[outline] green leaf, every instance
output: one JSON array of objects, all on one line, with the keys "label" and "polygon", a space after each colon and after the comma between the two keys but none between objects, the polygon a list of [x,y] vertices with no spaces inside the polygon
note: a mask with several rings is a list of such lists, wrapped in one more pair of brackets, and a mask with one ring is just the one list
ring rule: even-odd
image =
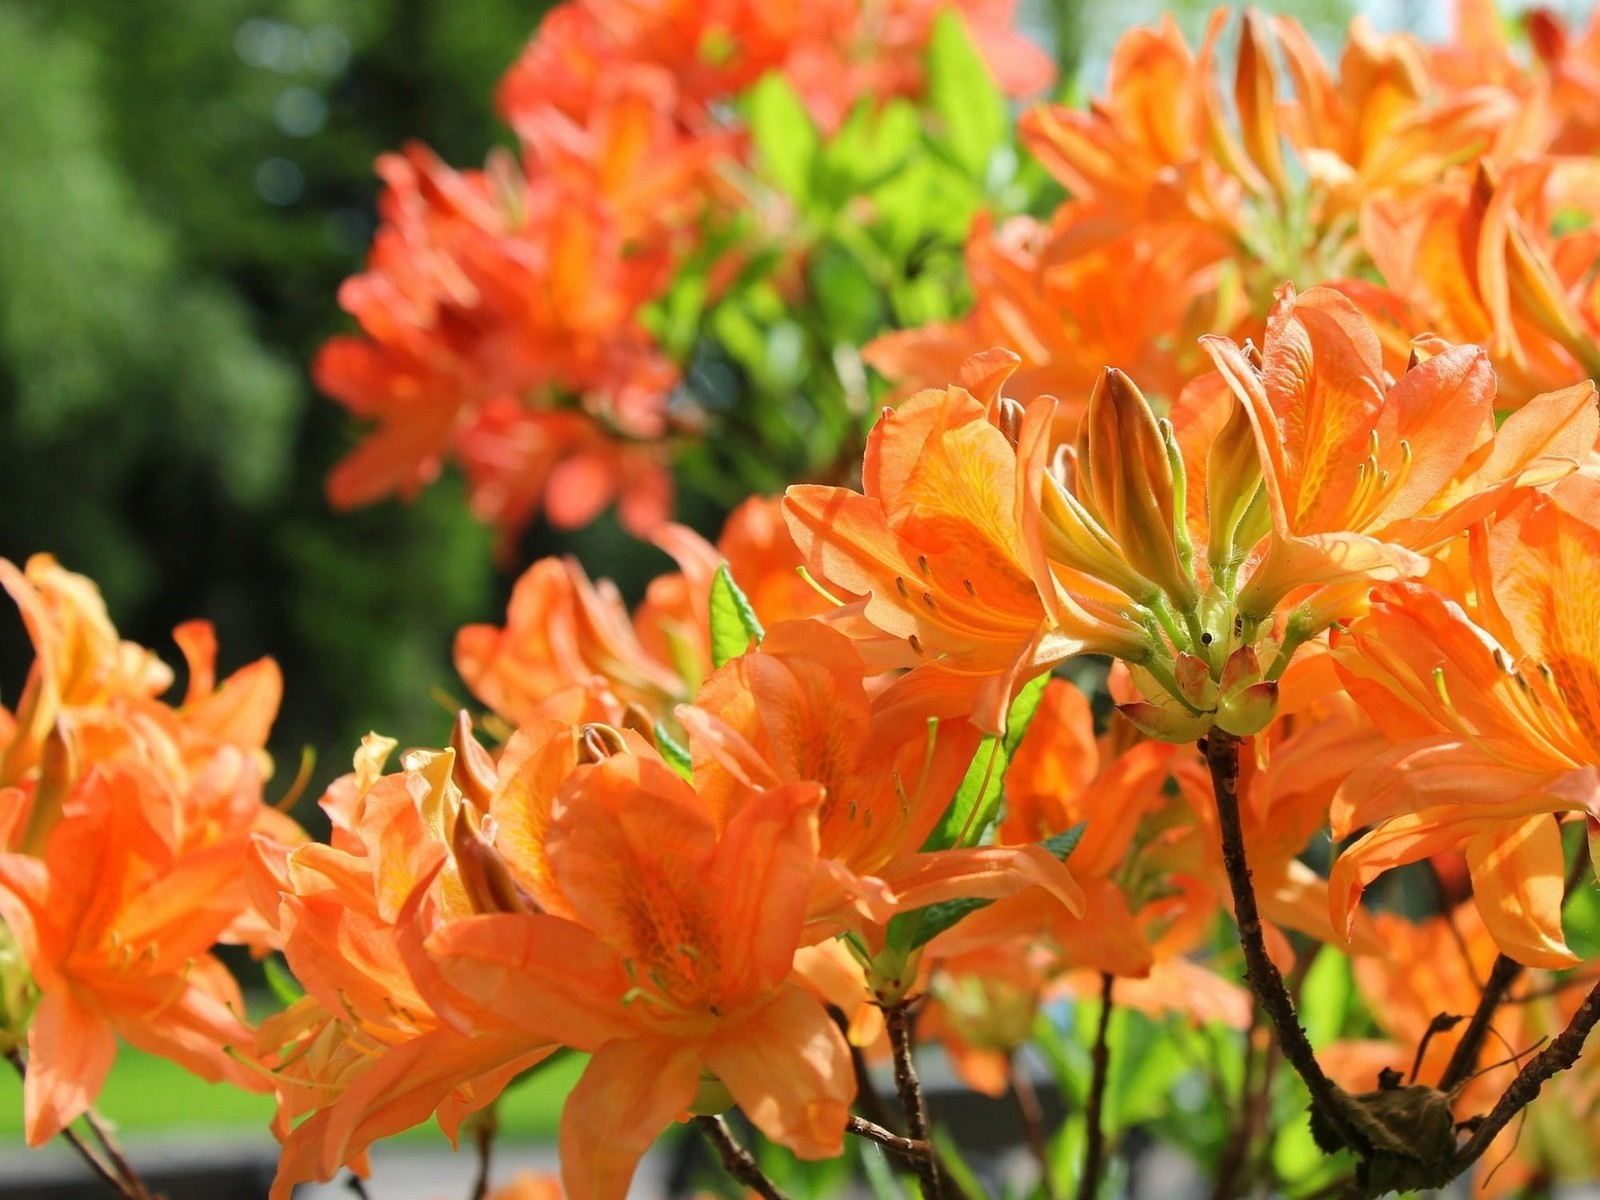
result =
[{"label": "green leaf", "polygon": [[818,132],[802,102],[788,82],[780,73],[772,72],[762,78],[749,95],[748,121],[757,156],[768,178],[792,199],[802,203],[809,197],[811,174],[819,146]]},{"label": "green leaf", "polygon": [[286,1008],[291,1006],[304,997],[305,993],[293,976],[279,955],[273,954],[262,960],[263,973],[269,988],[280,1003]]},{"label": "green leaf", "polygon": [[1009,122],[1003,96],[968,35],[963,21],[955,11],[945,10],[935,23],[928,51],[928,99],[935,113],[942,119],[944,137],[940,140],[957,163],[976,179],[984,178],[992,152],[1008,138]]},{"label": "green leaf", "polygon": [[689,750],[672,735],[663,722],[658,720],[654,727],[655,742],[664,760],[684,779],[693,782],[692,761]]},{"label": "green leaf", "polygon": [[710,592],[710,632],[713,664],[719,668],[730,660],[747,652],[752,642],[759,643],[765,633],[746,596],[734,581],[725,562],[718,567]]},{"label": "green leaf", "polygon": [[1003,738],[986,736],[980,744],[947,811],[922,848],[926,851],[976,845],[998,812],[1004,776],[1013,748],[1019,744],[1039,706],[1041,694],[1050,676],[1041,675],[1024,686],[1012,704],[1007,720],[1007,731]]},{"label": "green leaf", "polygon": [[1329,945],[1320,949],[1305,976],[1300,993],[1300,1009],[1301,1021],[1314,1044],[1321,1045],[1344,1036],[1346,1022],[1354,996],[1354,987],[1349,958]]},{"label": "green leaf", "polygon": [[1026,683],[1013,701],[1008,713],[1004,745],[1008,759],[1016,753],[1041,704],[1043,693],[1051,676],[1047,672]]},{"label": "green leaf", "polygon": [[1057,859],[1064,861],[1071,855],[1081,841],[1086,828],[1086,823],[1081,822],[1068,830],[1045,840],[1041,844]]}]

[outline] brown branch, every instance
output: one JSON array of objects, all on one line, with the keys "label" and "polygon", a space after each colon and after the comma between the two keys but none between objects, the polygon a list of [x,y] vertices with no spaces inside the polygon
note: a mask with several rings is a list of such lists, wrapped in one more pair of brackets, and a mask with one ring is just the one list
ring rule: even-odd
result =
[{"label": "brown branch", "polygon": [[[1524,966],[1502,953],[1497,956],[1483,985],[1479,1003],[1455,1048],[1438,1085],[1440,1091],[1452,1092],[1473,1074],[1496,1009],[1507,1000],[1510,989],[1524,971]],[[1569,868],[1564,885],[1563,906],[1580,884],[1590,861],[1587,849],[1581,844],[1572,864]],[[1471,959],[1463,940],[1462,953],[1470,967]]]},{"label": "brown branch", "polygon": [[880,1125],[851,1114],[847,1121],[846,1132],[875,1142],[909,1160],[925,1159],[933,1152],[928,1142],[915,1140],[899,1136]]},{"label": "brown branch", "polygon": [[1254,1136],[1257,1065],[1259,1059],[1271,1057],[1259,1054],[1256,1034],[1262,1013],[1260,1002],[1252,995],[1252,1011],[1250,1024],[1246,1031],[1245,1051],[1238,1114],[1218,1167],[1212,1193],[1212,1200],[1228,1200],[1237,1193],[1239,1178],[1246,1165],[1250,1143]]},{"label": "brown branch", "polygon": [[1114,975],[1102,973],[1098,1025],[1092,1053],[1092,1076],[1086,1111],[1086,1147],[1084,1164],[1077,1194],[1079,1200],[1093,1200],[1098,1191],[1104,1170],[1105,1144],[1103,1125],[1104,1100],[1109,1078],[1109,1025],[1113,1002]]},{"label": "brown branch", "polygon": [[931,1140],[928,1113],[912,1056],[912,1042],[907,1013],[908,1003],[902,999],[882,1006],[892,1050],[897,1089],[910,1139],[930,1145],[930,1154],[913,1160],[925,1200],[943,1200],[943,1173],[931,1152]]},{"label": "brown branch", "polygon": [[1478,1003],[1437,1084],[1440,1091],[1451,1093],[1472,1074],[1477,1064],[1495,1013],[1524,969],[1521,964],[1503,954],[1498,954],[1493,963]]},{"label": "brown branch", "polygon": [[850,1021],[839,1007],[829,1005],[827,1011],[839,1029],[848,1047],[857,1084],[856,1104],[861,1110],[866,1120],[880,1127],[887,1128],[894,1122],[892,1116],[872,1077],[870,1067],[861,1048],[849,1039]]},{"label": "brown branch", "polygon": [[1051,1168],[1043,1111],[1036,1090],[1019,1060],[1019,1054],[1013,1053],[1008,1060],[1008,1071],[1012,1094],[1029,1148],[1039,1166],[1041,1185],[1046,1200],[1058,1200]]},{"label": "brown branch", "polygon": [[496,1101],[474,1115],[472,1133],[478,1156],[478,1165],[469,1200],[485,1200],[489,1193],[492,1162],[493,1143],[499,1129]]},{"label": "brown branch", "polygon": [[[149,1200],[149,1195],[135,1174],[130,1181],[118,1175],[116,1167],[102,1159],[86,1141],[69,1125],[62,1128],[60,1135],[72,1148],[99,1179],[119,1195],[129,1200]],[[19,1050],[13,1048],[4,1055],[22,1079],[26,1080],[26,1063]]]},{"label": "brown branch", "polygon": [[718,1153],[725,1169],[735,1181],[757,1193],[765,1200],[787,1200],[763,1173],[752,1155],[736,1141],[722,1116],[702,1116],[694,1117],[706,1138]]},{"label": "brown branch", "polygon": [[125,1181],[132,1196],[139,1200],[153,1200],[152,1195],[128,1160],[113,1136],[101,1123],[92,1107],[83,1116],[86,1125],[91,1131],[119,1177]]},{"label": "brown branch", "polygon": [[1458,1174],[1479,1158],[1502,1129],[1524,1108],[1536,1098],[1547,1080],[1574,1065],[1581,1053],[1589,1033],[1600,1020],[1600,984],[1596,984],[1587,995],[1567,1027],[1521,1070],[1491,1111],[1477,1126],[1469,1140],[1458,1152],[1455,1165]]},{"label": "brown branch", "polygon": [[1345,1145],[1364,1155],[1370,1150],[1369,1139],[1346,1118],[1348,1099],[1325,1073],[1300,1022],[1280,971],[1267,953],[1243,837],[1238,797],[1240,738],[1213,727],[1202,745],[1211,775],[1218,812],[1224,869],[1230,885],[1248,983],[1272,1022],[1281,1051],[1308,1087],[1313,1107]]}]

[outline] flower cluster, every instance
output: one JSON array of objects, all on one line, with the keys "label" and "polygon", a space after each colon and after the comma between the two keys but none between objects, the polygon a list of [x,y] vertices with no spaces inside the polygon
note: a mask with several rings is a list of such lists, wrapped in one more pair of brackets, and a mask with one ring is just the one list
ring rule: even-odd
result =
[{"label": "flower cluster", "polygon": [[16,711],[0,713],[0,908],[7,942],[1,1036],[14,1059],[26,1050],[25,1123],[28,1144],[43,1144],[85,1113],[97,1097],[115,1058],[117,1038],[174,1060],[203,1077],[262,1092],[266,1084],[238,1055],[253,1042],[238,985],[211,950],[218,942],[265,950],[274,945],[272,904],[258,905],[246,881],[256,855],[305,840],[293,820],[263,803],[262,788],[272,766],[263,748],[278,707],[283,682],[273,661],[265,658],[216,683],[214,631],[206,622],[188,622],[173,633],[188,665],[187,692],[176,707],[159,698],[173,683],[173,672],[149,650],[119,638],[92,583],[38,554],[21,570],[0,559],[0,582],[19,607],[37,653]]},{"label": "flower cluster", "polygon": [[1029,216],[974,227],[965,253],[977,302],[965,320],[893,333],[869,346],[868,359],[908,390],[942,383],[962,357],[999,343],[1021,354],[1020,387],[1057,394],[1074,413],[1085,404],[1100,366],[1115,362],[1168,402],[1209,366],[1195,339],[1212,332],[1259,340],[1279,282],[1330,285],[1348,294],[1376,325],[1391,371],[1402,369],[1411,338],[1424,333],[1485,346],[1494,358],[1504,408],[1600,371],[1600,318],[1593,270],[1595,219],[1600,210],[1593,119],[1600,25],[1577,38],[1546,12],[1532,18],[1536,63],[1520,65],[1488,0],[1464,0],[1457,42],[1436,48],[1405,34],[1377,34],[1363,18],[1355,20],[1335,71],[1295,18],[1215,12],[1196,52],[1171,20],[1126,34],[1113,52],[1107,93],[1086,110],[1042,105],[1022,117],[1022,140],[1072,197],[1045,221]]},{"label": "flower cluster", "polygon": [[[463,464],[479,511],[512,532],[536,511],[577,524],[610,498],[677,563],[634,606],[571,558],[536,561],[515,584],[503,621],[461,629],[454,662],[474,702],[435,749],[370,735],[319,803],[331,836],[314,842],[260,798],[280,680],[268,661],[216,683],[209,626],[180,626],[189,689],[174,707],[167,668],[116,634],[92,585],[44,558],[0,569],[37,654],[15,713],[0,714],[0,1033],[25,1076],[28,1140],[44,1141],[90,1108],[120,1036],[207,1075],[274,1094],[282,1155],[273,1195],[367,1165],[372,1143],[433,1118],[450,1138],[489,1127],[500,1094],[559,1054],[587,1056],[560,1120],[561,1186],[576,1200],[618,1200],[647,1150],[676,1120],[698,1123],[741,1184],[777,1193],[721,1117],[731,1109],[798,1160],[841,1158],[847,1133],[880,1143],[934,1200],[961,1183],[919,1090],[913,1050],[937,1041],[973,1090],[1027,1094],[1018,1052],[1035,1040],[1084,1092],[1078,1194],[1095,1195],[1106,1164],[1110,1057],[1137,1052],[1112,1010],[1243,1061],[1216,1084],[1217,1145],[1187,1119],[1181,1141],[1217,1173],[1217,1193],[1378,1194],[1445,1186],[1490,1152],[1519,1161],[1481,1192],[1597,1168],[1585,1134],[1600,1112],[1600,1072],[1579,1054],[1600,1013],[1593,933],[1571,918],[1600,844],[1600,283],[1597,279],[1600,25],[1580,39],[1538,14],[1526,69],[1478,3],[1445,48],[1355,25],[1335,75],[1293,20],[1218,16],[1193,54],[1170,21],[1122,40],[1104,102],[1032,109],[1021,137],[1072,196],[1052,216],[980,217],[967,244],[971,314],[881,338],[869,353],[898,389],[840,468],[735,507],[715,544],[667,519],[666,396],[681,369],[645,318],[689,256],[742,253],[717,232],[747,216],[738,186],[753,158],[738,104],[777,73],[814,130],[847,130],[862,100],[917,95],[939,5],[912,0],[778,5],[581,0],[555,10],[501,90],[524,157],[460,176],[417,149],[386,161],[385,230],[344,300],[366,331],[324,349],[323,384],[380,427],[334,476],[342,501],[420,486],[446,456]],[[220,941],[283,954],[299,990],[255,1026],[211,948]],[[1009,3],[958,5],[1006,86],[1037,86],[1044,70],[1004,29]],[[1294,1175],[1279,1115],[1310,1099],[1300,1147],[1347,1154]],[[872,1064],[893,1069],[906,1136],[879,1125]],[[1534,1118],[1549,1136],[1518,1145],[1512,1123],[1553,1077],[1576,1066]],[[1063,1154],[1042,1149],[1042,1195],[1056,1194]],[[554,1181],[527,1177],[505,1195],[556,1195]],[[1217,74],[1235,27],[1230,104]],[[1064,1022],[1086,1032],[1082,1056],[1059,1044]]]},{"label": "flower cluster", "polygon": [[[660,343],[651,311],[691,260],[703,274],[701,303],[778,242],[792,213],[773,211],[747,229],[752,189],[760,189],[741,105],[753,86],[772,73],[789,82],[821,129],[835,129],[857,103],[920,93],[924,48],[943,5],[930,0],[851,0],[796,6],[571,0],[553,10],[499,87],[500,109],[519,139],[520,155],[495,154],[483,170],[457,172],[418,145],[380,160],[382,222],[365,273],[346,281],[339,298],[363,330],[328,342],[314,367],[319,386],[373,428],[328,480],[329,499],[340,508],[418,491],[450,460],[465,472],[473,511],[512,539],[541,510],[559,527],[584,525],[615,500],[626,528],[647,535],[671,516],[670,441],[694,433],[692,405],[670,403],[686,362]],[[959,4],[972,36],[1009,88],[1037,92],[1053,75],[1048,59],[1009,28],[1011,2]]]}]

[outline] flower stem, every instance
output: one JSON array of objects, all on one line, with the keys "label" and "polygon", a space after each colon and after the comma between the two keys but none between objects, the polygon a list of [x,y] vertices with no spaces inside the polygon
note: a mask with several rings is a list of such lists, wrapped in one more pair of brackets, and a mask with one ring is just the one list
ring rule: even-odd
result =
[{"label": "flower stem", "polygon": [[722,1117],[702,1115],[695,1117],[695,1121],[718,1154],[726,1171],[737,1182],[755,1192],[765,1200],[787,1200],[784,1196],[764,1174],[752,1155],[738,1143]]},{"label": "flower stem", "polygon": [[1113,1001],[1114,976],[1109,973],[1101,973],[1101,1002],[1096,1036],[1092,1053],[1092,1078],[1086,1113],[1086,1148],[1084,1165],[1077,1194],[1079,1200],[1092,1200],[1097,1195],[1104,1170],[1105,1144],[1103,1121],[1105,1095],[1108,1084],[1110,1059],[1108,1034]]},{"label": "flower stem", "polygon": [[931,1151],[930,1125],[925,1102],[912,1057],[912,1042],[907,1013],[908,1004],[902,999],[882,1006],[892,1050],[897,1090],[904,1114],[910,1140],[923,1143],[929,1147],[929,1152],[915,1159],[914,1163],[925,1200],[943,1200],[943,1176]]},{"label": "flower stem", "polygon": [[485,1200],[489,1193],[492,1163],[493,1143],[499,1129],[496,1100],[472,1117],[472,1134],[478,1157],[478,1166],[469,1200]]},{"label": "flower stem", "polygon": [[[108,1152],[114,1154],[114,1163],[108,1163],[70,1126],[63,1127],[60,1134],[99,1179],[126,1200],[149,1200],[149,1194],[142,1182],[118,1152],[112,1152],[109,1136],[90,1119],[89,1125]],[[6,1052],[6,1057],[21,1078],[26,1079],[26,1062],[17,1049]]]},{"label": "flower stem", "polygon": [[1524,1108],[1536,1098],[1546,1080],[1574,1065],[1581,1053],[1588,1035],[1600,1020],[1600,984],[1596,984],[1587,995],[1567,1027],[1522,1069],[1488,1115],[1477,1127],[1456,1156],[1456,1173],[1463,1171],[1481,1156],[1501,1130]]},{"label": "flower stem", "polygon": [[909,1160],[928,1157],[932,1152],[929,1143],[899,1136],[878,1124],[851,1114],[846,1125],[846,1132],[875,1142]]},{"label": "flower stem", "polygon": [[1346,1118],[1348,1100],[1324,1071],[1300,1022],[1280,971],[1267,953],[1243,837],[1238,792],[1241,739],[1214,727],[1201,744],[1211,775],[1218,812],[1224,870],[1228,879],[1246,967],[1247,981],[1273,1025],[1282,1052],[1309,1089],[1313,1107],[1346,1146],[1364,1155],[1370,1151],[1369,1139]]},{"label": "flower stem", "polygon": [[1058,1200],[1050,1160],[1043,1110],[1036,1090],[1016,1052],[1009,1058],[1009,1071],[1011,1090],[1030,1150],[1039,1166],[1042,1191],[1046,1200]]}]

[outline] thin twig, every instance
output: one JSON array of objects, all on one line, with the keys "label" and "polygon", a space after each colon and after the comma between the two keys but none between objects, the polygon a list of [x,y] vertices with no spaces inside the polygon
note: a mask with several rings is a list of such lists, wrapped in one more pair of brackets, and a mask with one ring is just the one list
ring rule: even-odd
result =
[{"label": "thin twig", "polygon": [[1084,1165],[1077,1194],[1079,1200],[1092,1200],[1098,1192],[1104,1168],[1105,1144],[1103,1121],[1105,1094],[1108,1085],[1110,1056],[1108,1034],[1113,1001],[1114,975],[1102,972],[1098,1025],[1092,1053],[1092,1076],[1086,1111],[1086,1147]]},{"label": "thin twig", "polygon": [[1439,1090],[1450,1093],[1472,1074],[1476,1066],[1495,1013],[1524,969],[1523,965],[1500,953],[1494,961],[1477,1005],[1462,1036],[1457,1042],[1438,1084]]},{"label": "thin twig", "polygon": [[929,1143],[899,1136],[880,1125],[851,1114],[847,1121],[846,1132],[875,1142],[910,1160],[927,1157],[932,1151]]},{"label": "thin twig", "polygon": [[[909,1026],[906,1001],[901,999],[882,1006],[892,1050],[897,1089],[910,1139],[931,1145],[930,1125],[924,1097],[912,1058],[912,1040]],[[943,1174],[932,1152],[913,1161],[921,1185],[924,1200],[943,1200]]]},{"label": "thin twig", "polygon": [[893,1123],[893,1118],[883,1097],[879,1092],[862,1049],[849,1039],[850,1021],[837,1006],[829,1005],[828,1012],[848,1044],[857,1086],[856,1103],[867,1120],[886,1129]]},{"label": "thin twig", "polygon": [[1581,1054],[1589,1033],[1600,1020],[1600,984],[1596,984],[1587,995],[1567,1027],[1521,1070],[1491,1111],[1477,1127],[1456,1157],[1457,1174],[1464,1170],[1481,1156],[1492,1141],[1514,1116],[1535,1099],[1548,1079],[1572,1066]]},{"label": "thin twig", "polygon": [[94,1136],[119,1177],[125,1181],[129,1192],[137,1200],[152,1200],[151,1194],[126,1157],[120,1146],[110,1132],[101,1123],[93,1108],[84,1113],[83,1120]]},{"label": "thin twig", "polygon": [[1322,1068],[1300,1022],[1280,971],[1267,953],[1243,837],[1238,794],[1240,739],[1214,727],[1203,742],[1217,804],[1224,868],[1228,878],[1250,988],[1260,1000],[1276,1032],[1281,1051],[1308,1087],[1313,1106],[1344,1144],[1363,1155],[1370,1150],[1369,1139],[1346,1119],[1346,1098]]},{"label": "thin twig", "polygon": [[787,1200],[763,1173],[752,1155],[736,1141],[722,1116],[701,1115],[694,1118],[707,1139],[718,1153],[725,1169],[735,1181],[756,1192],[765,1200]]},{"label": "thin twig", "polygon": [[1041,1185],[1046,1200],[1056,1200],[1057,1196],[1051,1167],[1043,1112],[1037,1092],[1020,1061],[1020,1054],[1014,1052],[1007,1061],[1011,1090],[1028,1145],[1039,1166]]},{"label": "thin twig", "polygon": [[[141,1200],[116,1173],[113,1167],[102,1159],[82,1137],[69,1126],[64,1126],[59,1135],[66,1141],[100,1180],[120,1195],[130,1200]],[[26,1080],[26,1063],[19,1051],[14,1048],[4,1055],[22,1079]]]},{"label": "thin twig", "polygon": [[470,1200],[485,1200],[489,1193],[492,1159],[493,1143],[499,1128],[497,1104],[491,1104],[473,1117],[473,1137],[478,1157],[478,1168],[470,1194]]},{"label": "thin twig", "polygon": [[1262,1014],[1261,1002],[1252,995],[1251,1023],[1247,1029],[1238,1114],[1217,1169],[1211,1200],[1227,1200],[1237,1194],[1239,1179],[1248,1158],[1249,1144],[1254,1135],[1254,1101],[1258,1059],[1265,1056],[1259,1055],[1256,1034]]}]

